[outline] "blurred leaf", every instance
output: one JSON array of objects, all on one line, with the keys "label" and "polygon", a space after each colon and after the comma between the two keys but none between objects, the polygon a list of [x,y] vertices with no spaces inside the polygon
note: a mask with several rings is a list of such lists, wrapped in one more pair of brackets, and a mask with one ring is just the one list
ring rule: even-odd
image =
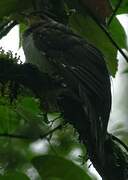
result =
[{"label": "blurred leaf", "polygon": [[10,21],[11,20],[5,19],[4,19],[0,21],[0,31],[6,26],[7,26]]},{"label": "blurred leaf", "polygon": [[[115,13],[118,14],[127,14],[128,12],[128,0],[122,0],[121,4],[117,12]],[[120,0],[111,0],[112,4],[113,4],[113,8],[117,6],[117,5]]]},{"label": "blurred leaf", "polygon": [[25,174],[18,172],[14,172],[12,173],[8,173],[1,177],[0,176],[1,180],[29,180],[29,179]]},{"label": "blurred leaf", "polygon": [[1,133],[10,132],[14,132],[19,124],[18,118],[17,114],[12,110],[14,109],[12,109],[7,105],[0,105],[0,131]]},{"label": "blurred leaf", "polygon": [[110,16],[112,12],[112,8],[111,5],[108,0],[88,0],[90,1],[84,0],[65,0],[66,3],[69,9],[73,9],[78,10],[76,11],[80,13],[85,16],[86,16],[87,13],[88,15],[88,10],[90,11],[93,16],[95,16],[96,19],[100,22],[104,24],[106,23],[106,18]]},{"label": "blurred leaf", "polygon": [[109,39],[106,35],[96,23],[92,18],[88,16],[84,17],[81,15],[77,13],[76,15],[76,13],[71,16],[70,21],[71,26],[80,36],[84,37],[87,41],[91,43],[96,47],[100,49],[104,56],[110,73],[113,77],[114,76],[117,70],[117,58],[116,60],[117,54],[117,50],[113,44],[111,43]]},{"label": "blurred leaf", "polygon": [[43,113],[40,109],[39,104],[40,106],[38,99],[35,98],[30,96],[26,96],[24,97],[20,97],[20,98],[17,105],[16,110],[17,114],[23,119],[24,119],[26,123],[18,132],[20,132],[20,133],[35,139],[39,138],[41,134],[48,132],[49,128],[45,120],[45,117]]},{"label": "blurred leaf", "polygon": [[0,0],[0,18],[5,17],[3,16],[8,16],[12,14],[18,13],[25,9],[29,7],[31,3],[31,0],[26,0],[28,1],[24,0],[20,1],[21,0]]},{"label": "blurred leaf", "polygon": [[39,173],[42,178],[46,180],[56,178],[66,180],[72,180],[70,179],[77,180],[91,180],[90,177],[86,174],[84,170],[83,170],[78,166],[72,162],[68,160],[61,157],[50,155],[45,155],[43,156],[37,157],[32,160],[32,162],[35,167]]},{"label": "blurred leaf", "polygon": [[33,97],[29,97],[24,96],[26,97],[21,97],[14,103],[16,104],[10,104],[9,100],[6,99],[8,98],[0,97],[0,133],[5,133],[23,135],[29,136],[33,138],[39,138],[40,135],[47,132],[49,129],[45,122],[44,124],[44,120],[43,111],[42,113],[39,107],[39,103],[38,100]]},{"label": "blurred leaf", "polygon": [[19,45],[19,49],[22,45],[22,39],[23,31],[24,33],[27,27],[24,23],[20,23],[19,26],[19,39],[20,37]]},{"label": "blurred leaf", "polygon": [[0,28],[0,40],[4,35],[5,37],[8,33],[17,23],[16,21],[9,21],[7,24],[3,25],[4,26]]},{"label": "blurred leaf", "polygon": [[36,116],[41,112],[39,106],[39,101],[36,99],[32,97],[28,97],[30,96],[26,97],[28,96],[21,98],[21,100],[19,102],[19,107],[20,107],[25,111],[31,114]]},{"label": "blurred leaf", "polygon": [[13,172],[15,170],[20,170],[24,163],[25,165],[26,161],[27,163],[29,158],[28,154],[29,150],[28,151],[29,141],[24,141],[19,138],[20,139],[13,139],[1,137],[0,140],[0,166],[6,170],[4,171],[9,171]]},{"label": "blurred leaf", "polygon": [[128,73],[128,66],[125,66],[127,67],[123,70],[122,74]]}]

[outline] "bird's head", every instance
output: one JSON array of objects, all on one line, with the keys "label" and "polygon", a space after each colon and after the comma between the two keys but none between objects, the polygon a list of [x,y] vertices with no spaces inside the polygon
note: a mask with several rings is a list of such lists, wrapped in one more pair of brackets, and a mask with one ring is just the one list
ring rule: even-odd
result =
[{"label": "bird's head", "polygon": [[29,27],[34,26],[40,23],[43,23],[41,24],[48,22],[56,20],[56,16],[51,13],[47,12],[37,11],[36,12],[32,12],[28,14],[23,14],[26,21],[29,26]]}]

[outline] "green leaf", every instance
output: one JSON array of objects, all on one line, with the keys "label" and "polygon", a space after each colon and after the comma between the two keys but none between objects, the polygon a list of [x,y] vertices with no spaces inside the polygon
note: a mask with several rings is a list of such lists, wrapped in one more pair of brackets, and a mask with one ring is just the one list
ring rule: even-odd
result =
[{"label": "green leaf", "polygon": [[20,35],[19,39],[20,37],[19,45],[19,49],[22,45],[22,41],[23,37],[22,39],[23,32],[26,32],[24,31],[28,28],[27,27],[24,23],[20,23],[19,26],[19,37]]},{"label": "green leaf", "polygon": [[17,127],[19,124],[18,118],[16,113],[6,104],[4,105],[0,105],[0,132],[14,132]]},{"label": "green leaf", "polygon": [[87,12],[88,14],[88,9],[98,21],[103,24],[106,24],[106,18],[110,16],[112,12],[112,10],[111,3],[107,0],[97,0],[99,1],[93,0],[88,0],[90,1],[84,0],[65,0],[66,3],[68,8],[71,9],[75,9],[78,13],[79,11],[82,15],[86,15]]},{"label": "green leaf", "polygon": [[117,18],[115,18],[117,17],[113,18],[113,20],[112,20],[110,25],[109,26],[108,30],[109,30],[114,40],[116,41],[120,48],[126,48],[127,44],[126,46],[126,35],[124,29]]},{"label": "green leaf", "polygon": [[[17,24],[15,21],[10,21],[1,28],[0,29],[0,39],[4,36],[6,36],[11,29]],[[1,22],[1,24],[2,24],[2,23]]]},{"label": "green leaf", "polygon": [[[128,0],[123,0],[121,3],[121,4],[117,12],[115,13],[118,14],[127,14],[128,12]],[[120,0],[111,0],[112,3],[114,7],[116,7],[119,1]]]},{"label": "green leaf", "polygon": [[3,16],[8,16],[12,14],[20,12],[25,9],[29,7],[31,3],[31,0],[26,0],[28,1],[24,0],[20,1],[22,0],[0,0],[0,18],[5,17]]},{"label": "green leaf", "polygon": [[77,32],[77,34],[78,34],[83,37],[90,43],[91,43],[96,47],[101,50],[101,51],[104,55],[109,71],[112,76],[114,76],[117,70],[117,60],[116,58],[117,54],[117,50],[113,44],[112,44],[107,36],[103,31],[96,23],[92,18],[88,16],[84,17],[81,15],[76,13],[72,15],[70,19],[70,23],[73,30]]},{"label": "green leaf", "polygon": [[35,167],[39,173],[42,178],[43,179],[48,180],[53,179],[51,180],[55,179],[71,180],[71,179],[76,180],[91,180],[89,176],[86,174],[84,170],[83,170],[78,166],[72,162],[62,157],[50,155],[43,155],[45,156],[40,156],[33,159],[32,162]]},{"label": "green leaf", "polygon": [[40,113],[39,104],[38,100],[32,97],[28,97],[30,96],[26,97],[28,96],[24,97],[20,100],[22,101],[19,101],[19,107],[20,107],[25,111],[34,116],[35,115],[36,116]]},{"label": "green leaf", "polygon": [[29,180],[29,179],[25,174],[18,172],[14,172],[12,173],[8,173],[1,177],[0,176],[1,180]]}]

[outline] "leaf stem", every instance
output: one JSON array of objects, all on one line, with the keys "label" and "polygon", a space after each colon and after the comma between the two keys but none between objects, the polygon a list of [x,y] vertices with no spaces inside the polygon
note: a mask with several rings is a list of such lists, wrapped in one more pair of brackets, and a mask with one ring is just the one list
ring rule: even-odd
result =
[{"label": "leaf stem", "polygon": [[121,4],[123,1],[124,0],[119,0],[114,10],[113,11],[113,12],[108,21],[107,25],[109,26],[111,23],[113,19],[116,14],[116,13],[121,5]]},{"label": "leaf stem", "polygon": [[87,10],[89,14],[96,23],[100,28],[106,35],[108,37],[110,41],[120,53],[125,59],[128,64],[128,57],[123,51],[112,37],[110,33],[111,32],[108,32],[107,28],[98,21],[97,19],[87,7]]},{"label": "leaf stem", "polygon": [[109,33],[105,27],[100,24],[99,27],[100,25],[100,27],[104,32],[107,36],[111,42],[116,48],[125,59],[128,64],[128,57],[124,52],[119,46],[116,42],[112,37],[110,33]]},{"label": "leaf stem", "polygon": [[0,134],[0,138],[3,138],[1,137],[6,138],[10,138],[19,139],[30,140],[34,140],[40,138],[38,139],[43,139],[47,137],[49,135],[50,135],[56,131],[62,128],[63,128],[63,124],[61,124],[59,125],[53,129],[49,131],[42,135],[39,135],[39,137],[30,136],[22,135],[15,134],[3,133]]}]

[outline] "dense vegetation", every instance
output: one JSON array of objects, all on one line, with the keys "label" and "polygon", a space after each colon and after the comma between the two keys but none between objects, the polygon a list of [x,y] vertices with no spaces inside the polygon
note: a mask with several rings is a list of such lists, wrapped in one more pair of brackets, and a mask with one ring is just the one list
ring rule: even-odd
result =
[{"label": "dense vegetation", "polygon": [[[57,84],[39,70],[36,66],[28,64],[22,64],[22,59],[15,54],[15,52],[6,52],[1,47],[0,52],[0,148],[0,178],[3,179],[19,179],[17,180],[37,179],[55,180],[60,179],[88,180],[96,178],[89,175],[87,162],[88,158],[87,147],[81,143],[82,139],[79,138],[80,134],[70,123],[65,122],[61,113],[60,112],[46,113],[43,107],[45,102],[42,96],[43,92],[48,92],[49,88],[54,90],[57,88]],[[56,17],[56,20],[64,24],[68,24],[73,31],[91,43],[103,53],[110,76],[114,77],[117,71],[118,67],[117,50],[121,53],[128,63],[128,58],[122,50],[123,49],[127,49],[125,32],[116,16],[118,14],[126,14],[128,11],[128,4],[127,0],[111,0],[110,2],[107,0],[51,0],[0,0],[0,38],[3,38],[15,26],[19,23],[20,35],[20,42],[19,46],[22,46],[22,35],[27,27],[26,16],[32,12],[40,11],[42,12],[46,10]],[[114,177],[119,177],[119,180],[126,180],[128,177],[128,158],[126,152],[127,148],[124,143],[120,142],[117,143],[118,139],[113,136],[113,140],[107,143],[111,146],[106,150],[111,152],[110,148],[112,146],[114,157],[112,155],[110,171],[106,172],[114,179]],[[107,177],[104,171],[99,173]],[[97,159],[95,164],[99,166]],[[122,143],[121,148],[118,144]],[[110,165],[109,162],[106,166]]]}]

